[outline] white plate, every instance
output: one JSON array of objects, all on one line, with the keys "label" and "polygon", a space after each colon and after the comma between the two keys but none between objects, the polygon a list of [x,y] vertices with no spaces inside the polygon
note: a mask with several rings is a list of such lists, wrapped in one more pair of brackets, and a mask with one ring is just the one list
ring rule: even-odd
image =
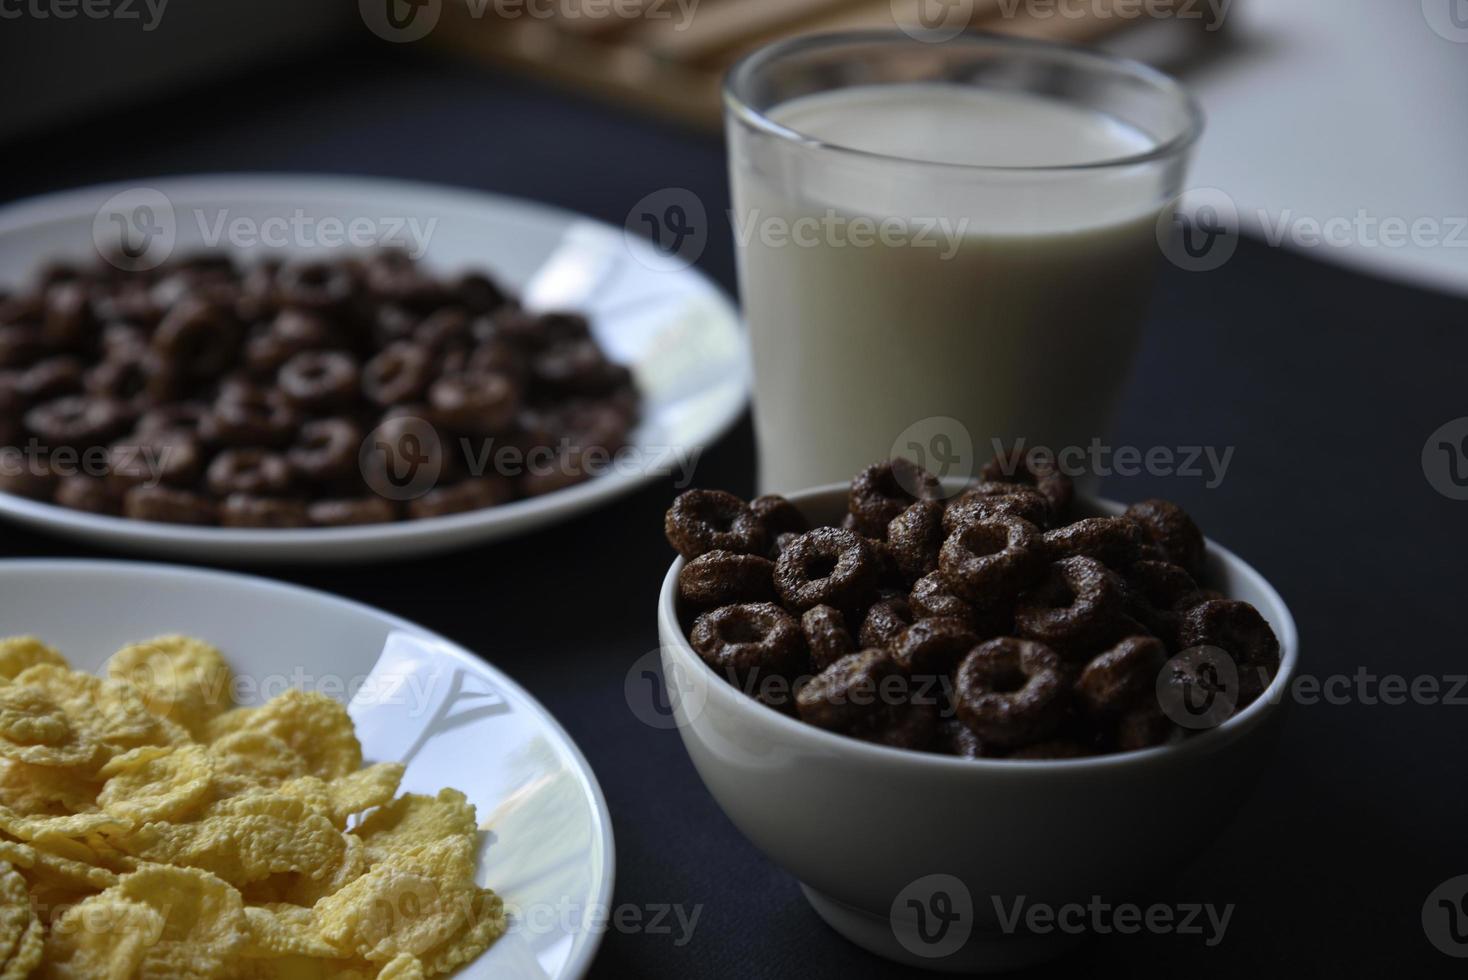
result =
[{"label": "white plate", "polygon": [[425,685],[400,699],[378,697],[377,723],[396,710],[432,718],[428,735],[403,752],[401,731],[370,723],[355,702],[351,708],[369,762],[409,758],[403,789],[431,793],[448,784],[465,792],[490,832],[482,835],[477,880],[502,895],[511,918],[511,930],[478,959],[455,975],[459,978],[579,978],[586,973],[599,943],[612,892],[614,857],[611,822],[601,790],[585,759],[553,717],[515,682],[462,648],[402,619],[344,599],[255,577],[163,565],[98,561],[0,560],[0,635],[36,634],[58,648],[80,669],[97,671],[112,652],[127,642],[174,631],[194,635],[220,646],[236,672],[244,700],[261,700],[290,685],[336,695],[359,688],[391,636],[398,650],[415,650],[441,665]]},{"label": "white plate", "polygon": [[[225,175],[151,180],[97,187],[41,197],[0,209],[0,287],[20,285],[49,257],[95,259],[94,220],[106,242],[116,203],[144,199],[131,193],[143,188],[166,197],[176,256],[216,240],[221,217],[289,244],[240,249],[249,258],[266,254],[323,255],[324,231],[272,233],[281,218],[315,230],[322,219],[367,219],[382,237],[412,244],[414,235],[396,227],[411,218],[426,230],[423,260],[437,272],[483,268],[519,293],[530,309],[577,309],[590,315],[596,336],[613,359],[631,366],[644,398],[644,420],[634,431],[626,465],[571,489],[476,512],[414,522],[350,528],[287,530],[198,528],[99,516],[0,493],[0,514],[55,533],[109,547],[217,562],[335,562],[426,554],[519,534],[595,507],[678,468],[725,432],[740,415],[748,397],[747,345],[734,306],[713,283],[627,231],[546,206],[488,194],[412,183],[350,177]],[[161,203],[150,214],[165,214]]]}]

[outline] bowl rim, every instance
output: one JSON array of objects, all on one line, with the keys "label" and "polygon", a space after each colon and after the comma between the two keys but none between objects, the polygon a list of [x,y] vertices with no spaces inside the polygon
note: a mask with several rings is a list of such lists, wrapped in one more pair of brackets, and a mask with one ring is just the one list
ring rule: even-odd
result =
[{"label": "bowl rim", "polygon": [[[659,596],[658,619],[663,655],[673,654],[684,667],[706,678],[711,697],[718,697],[760,724],[771,726],[792,738],[806,738],[813,747],[880,764],[900,763],[951,773],[963,771],[1028,775],[1062,772],[1072,774],[1140,767],[1165,761],[1172,763],[1220,750],[1263,723],[1287,702],[1284,692],[1294,677],[1299,658],[1299,637],[1294,618],[1284,600],[1264,576],[1230,550],[1205,537],[1207,551],[1262,594],[1272,607],[1268,618],[1278,634],[1282,658],[1275,676],[1258,698],[1222,724],[1178,743],[1073,759],[1035,760],[992,758],[973,759],[880,745],[822,729],[777,712],[731,685],[696,654],[683,631],[677,612],[677,579],[686,559],[676,556],[664,578]],[[835,483],[783,495],[798,507],[848,492],[850,484]],[[1077,494],[1077,500],[1116,514],[1125,509],[1121,504],[1106,498]],[[687,721],[678,727],[685,730],[693,725]]]}]

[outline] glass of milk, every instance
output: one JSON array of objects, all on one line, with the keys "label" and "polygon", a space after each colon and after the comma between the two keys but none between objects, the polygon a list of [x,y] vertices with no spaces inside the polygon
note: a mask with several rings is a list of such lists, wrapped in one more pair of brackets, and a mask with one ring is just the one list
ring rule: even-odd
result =
[{"label": "glass of milk", "polygon": [[732,69],[725,97],[740,285],[751,337],[761,490],[777,493],[846,479],[872,461],[904,454],[943,475],[963,475],[1017,439],[1058,452],[1104,438],[1137,344],[1155,267],[1160,260],[1159,227],[1166,227],[1203,120],[1195,103],[1176,82],[1144,65],[1074,48],[978,34],[930,43],[896,32],[800,37],[761,49]]}]

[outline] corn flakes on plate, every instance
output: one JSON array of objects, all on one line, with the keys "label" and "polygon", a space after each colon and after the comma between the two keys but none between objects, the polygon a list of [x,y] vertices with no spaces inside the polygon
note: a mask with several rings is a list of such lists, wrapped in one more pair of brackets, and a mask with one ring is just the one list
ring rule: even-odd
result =
[{"label": "corn flakes on plate", "polygon": [[580,977],[590,967],[612,891],[613,859],[610,821],[596,779],[561,727],[516,684],[460,647],[385,613],[326,595],[251,577],[166,566],[108,562],[0,561],[0,978],[245,980],[409,980],[433,977]]}]

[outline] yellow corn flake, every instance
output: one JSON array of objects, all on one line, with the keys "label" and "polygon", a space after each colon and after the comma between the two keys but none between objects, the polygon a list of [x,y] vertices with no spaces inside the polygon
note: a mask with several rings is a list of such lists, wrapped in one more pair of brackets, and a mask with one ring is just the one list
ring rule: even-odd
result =
[{"label": "yellow corn flake", "polygon": [[139,689],[149,710],[181,725],[196,737],[202,736],[210,720],[233,707],[233,674],[220,651],[211,645],[190,637],[170,635],[127,646],[117,652],[106,664],[109,677],[130,683]]},{"label": "yellow corn flake", "polygon": [[422,962],[416,957],[409,954],[400,954],[384,965],[382,969],[377,975],[377,980],[424,980],[428,976],[425,972]]},{"label": "yellow corn flake", "polygon": [[219,738],[206,746],[213,761],[216,783],[221,796],[238,795],[254,789],[272,788],[292,779],[304,776],[307,770],[305,760],[278,737],[258,731],[236,731]]},{"label": "yellow corn flake", "polygon": [[142,903],[125,900],[110,891],[91,897],[69,908],[53,922],[44,946],[45,975],[50,980],[129,980],[140,975],[145,959],[157,944],[164,930],[164,915]]},{"label": "yellow corn flake", "polygon": [[249,901],[262,904],[283,903],[309,908],[324,897],[334,894],[347,884],[365,874],[368,869],[364,846],[358,837],[346,833],[342,838],[344,845],[342,859],[330,875],[317,879],[301,875],[279,875],[242,887]]},{"label": "yellow corn flake", "polygon": [[462,929],[448,940],[422,957],[424,970],[431,976],[450,972],[471,961],[482,953],[508,930],[508,921],[501,898],[490,889],[473,887],[465,891],[468,897],[460,900],[469,910]]},{"label": "yellow corn flake", "polygon": [[[320,900],[314,908],[322,938],[345,955],[358,956],[371,962],[387,962],[402,952],[420,956],[447,943],[473,925],[475,887],[464,879],[466,867],[456,840],[445,840],[383,862],[333,895]],[[472,872],[472,857],[466,868]]]},{"label": "yellow corn flake", "polygon": [[69,667],[68,663],[60,653],[33,636],[0,637],[0,678],[11,680],[28,667],[38,664],[50,664],[62,667]]},{"label": "yellow corn flake", "polygon": [[329,820],[298,799],[263,793],[256,793],[220,801],[210,806],[198,820],[184,823],[150,822],[114,839],[119,849],[144,860],[204,869],[237,887],[276,874],[295,873],[318,879],[328,877],[341,863],[346,846],[342,834]]},{"label": "yellow corn flake", "polygon": [[44,953],[45,927],[32,908],[29,920],[17,942],[14,950],[0,969],[0,980],[20,980],[29,976],[41,964]]},{"label": "yellow corn flake", "polygon": [[251,940],[245,951],[245,956],[270,957],[293,955],[332,959],[338,956],[335,949],[320,939],[316,932],[315,921],[311,909],[283,903],[273,903],[265,905],[246,907],[245,912]]},{"label": "yellow corn flake", "polygon": [[27,881],[11,864],[0,859],[0,964],[9,961],[15,953],[27,928],[34,917]]},{"label": "yellow corn flake", "polygon": [[354,831],[367,843],[369,863],[374,863],[390,856],[408,853],[449,838],[466,838],[473,841],[477,830],[474,808],[462,793],[446,787],[435,797],[407,794],[367,815]]},{"label": "yellow corn flake", "polygon": [[22,814],[33,816],[57,816],[97,810],[96,797],[102,785],[75,769],[35,765],[4,758],[0,763],[0,804]]},{"label": "yellow corn flake", "polygon": [[63,768],[90,767],[98,755],[101,748],[75,726],[62,706],[42,690],[11,683],[0,686],[0,757],[25,764]]},{"label": "yellow corn flake", "polygon": [[49,664],[40,664],[23,670],[13,681],[12,686],[39,690],[59,706],[72,726],[88,735],[101,746],[102,754],[99,764],[112,756],[143,746],[180,744],[188,740],[187,732],[167,719],[155,716],[149,711],[135,688],[123,682],[101,678]]},{"label": "yellow corn flake", "polygon": [[210,800],[213,786],[212,759],[204,746],[184,745],[164,749],[145,747],[114,757],[98,771],[106,781],[96,801],[106,812],[134,823],[184,819],[203,807]]},{"label": "yellow corn flake", "polygon": [[309,776],[296,778],[281,784],[276,792],[305,800],[317,811],[327,816],[339,827],[344,828],[350,817],[392,802],[405,769],[400,763],[378,763],[328,782]]},{"label": "yellow corn flake", "polygon": [[280,739],[306,762],[306,773],[325,780],[335,779],[356,771],[362,764],[361,748],[356,738],[351,720],[341,703],[320,693],[289,690],[262,706],[233,709],[212,720],[206,729],[210,742],[240,731],[262,732]]},{"label": "yellow corn flake", "polygon": [[110,869],[70,858],[28,844],[7,840],[0,840],[0,858],[23,870],[32,882],[45,882],[70,891],[93,891],[106,888],[116,883],[118,875]]},{"label": "yellow corn flake", "polygon": [[128,828],[129,822],[108,814],[99,812],[54,816],[30,816],[17,813],[4,807],[0,807],[0,830],[12,837],[28,841],[44,835],[77,838],[93,833],[124,830]]}]

